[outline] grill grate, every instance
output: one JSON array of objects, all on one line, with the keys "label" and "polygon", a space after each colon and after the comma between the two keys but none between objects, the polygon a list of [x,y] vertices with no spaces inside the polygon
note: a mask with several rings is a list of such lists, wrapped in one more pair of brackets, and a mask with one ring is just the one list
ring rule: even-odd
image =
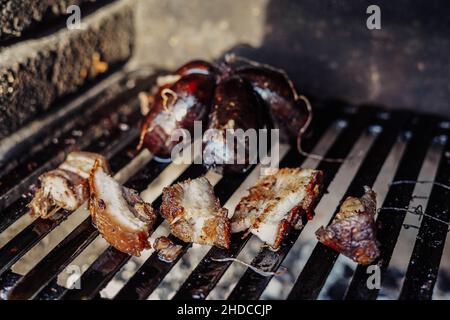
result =
[{"label": "grill grate", "polygon": [[[66,153],[76,148],[102,153],[108,157],[113,171],[129,187],[146,192],[159,183],[168,184],[207,173],[201,165],[184,166],[157,162],[144,152],[134,159],[130,152],[137,144],[139,108],[135,98],[138,92],[153,82],[154,78],[125,74],[118,81],[122,90],[105,100],[105,88],[78,104],[78,115],[61,120],[59,125],[40,130],[28,139],[37,146],[20,153],[24,155],[3,165],[0,180],[0,235],[5,237],[0,244],[0,298],[29,299],[96,299],[104,289],[130,261],[131,257],[107,246],[81,276],[81,289],[67,289],[56,284],[56,280],[59,274],[99,236],[84,208],[80,209],[71,214],[67,213],[54,220],[36,219],[16,234],[8,236],[8,229],[26,217],[29,195],[22,196],[41,173],[58,165]],[[349,107],[339,102],[327,102],[328,108],[318,106],[312,132],[304,138],[304,150],[316,150],[330,131],[336,135],[329,148],[317,151],[327,157],[340,158],[351,157],[359,138],[368,136],[367,150],[361,155],[354,175],[342,192],[342,199],[350,195],[360,196],[364,185],[374,186],[386,160],[398,141],[404,141],[406,146],[393,180],[417,180],[430,144],[443,143],[435,181],[449,184],[449,127],[444,119],[398,111],[387,112],[375,107]],[[400,294],[401,299],[421,298],[430,300],[437,279],[448,228],[444,223],[450,220],[449,190],[434,184],[420,227]],[[234,258],[244,251],[251,237],[242,238],[242,234],[233,234],[230,250],[211,247],[173,295],[173,299],[206,299],[233,263],[213,261],[212,258]],[[138,269],[117,292],[113,299],[147,299],[185,255],[192,253],[196,248],[171,236],[171,240],[183,246],[183,253],[172,263],[161,262],[155,253],[150,252]],[[318,242],[292,286],[288,299],[314,299],[318,298],[339,256],[336,252]],[[68,216],[85,214],[86,218],[70,232],[28,272],[22,276],[12,271],[14,265],[47,236],[67,220]],[[379,265],[384,280],[406,213],[382,209],[377,216],[382,255]],[[306,226],[301,230],[292,230],[276,253],[264,247],[254,254],[251,265],[266,271],[277,271],[292,251],[300,236],[304,236]],[[214,188],[222,204],[231,207],[258,175],[257,167],[240,176],[218,177]],[[260,299],[274,276],[262,276],[247,268],[229,294],[227,299]],[[280,162],[280,167],[310,165],[324,171],[324,190],[328,189],[345,165],[308,159],[283,145],[284,155]],[[370,290],[366,284],[368,276],[365,267],[357,266],[346,292],[345,299],[377,299],[379,289]],[[412,199],[414,184],[390,186],[383,202],[382,207],[407,207]],[[161,194],[154,194],[153,205],[157,209],[161,202]],[[162,219],[158,218],[156,225],[164,225]],[[45,137],[39,144],[36,137]],[[48,141],[57,136],[57,141]],[[78,131],[83,135],[72,134]]]}]

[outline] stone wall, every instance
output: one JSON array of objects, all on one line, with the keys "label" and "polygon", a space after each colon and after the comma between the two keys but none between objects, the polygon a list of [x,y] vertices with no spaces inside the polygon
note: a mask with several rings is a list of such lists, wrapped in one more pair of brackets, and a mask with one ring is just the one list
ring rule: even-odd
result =
[{"label": "stone wall", "polygon": [[85,84],[106,72],[111,66],[127,60],[132,54],[134,39],[133,3],[129,1],[120,1],[106,6],[83,18],[83,30],[67,29],[65,25],[57,31],[44,36],[17,42],[0,50],[0,139],[10,134],[37,116],[43,114],[50,109],[56,100],[76,91]]},{"label": "stone wall", "polygon": [[50,18],[65,15],[68,7],[73,4],[78,5],[88,2],[93,2],[96,0],[15,0],[2,0],[0,3],[0,39],[16,38],[21,37],[23,33],[31,29],[38,24],[43,21],[44,17]]}]

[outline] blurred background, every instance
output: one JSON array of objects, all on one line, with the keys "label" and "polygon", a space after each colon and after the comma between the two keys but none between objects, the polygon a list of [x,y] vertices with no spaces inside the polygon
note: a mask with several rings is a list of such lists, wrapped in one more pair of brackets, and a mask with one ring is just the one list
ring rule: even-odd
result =
[{"label": "blurred background", "polygon": [[[411,108],[443,114],[450,116],[450,57],[448,53],[450,48],[450,3],[446,1],[364,1],[305,0],[301,1],[282,0],[214,1],[138,1],[136,55],[137,62],[172,68],[193,57],[216,58],[226,52],[231,51],[284,68],[302,91],[323,98],[339,98],[356,103],[371,102],[397,108]],[[370,4],[377,4],[381,10],[381,29],[369,30],[365,24],[369,16],[365,11]]]}]

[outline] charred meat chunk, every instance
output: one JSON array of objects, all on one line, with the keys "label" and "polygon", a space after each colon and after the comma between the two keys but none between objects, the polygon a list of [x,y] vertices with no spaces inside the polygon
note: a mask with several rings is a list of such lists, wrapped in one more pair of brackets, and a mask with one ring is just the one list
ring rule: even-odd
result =
[{"label": "charred meat chunk", "polygon": [[207,168],[213,168],[220,172],[227,173],[237,173],[244,172],[257,160],[258,133],[258,129],[263,128],[264,124],[263,116],[265,111],[258,98],[252,89],[250,83],[238,77],[231,77],[220,82],[215,91],[213,105],[209,117],[208,128],[204,135],[203,142],[203,155],[204,163]]},{"label": "charred meat chunk", "polygon": [[298,135],[299,131],[305,124],[308,118],[309,113],[305,105],[297,101],[296,92],[292,83],[284,74],[279,71],[265,67],[245,66],[237,70],[237,74],[250,82],[255,90],[266,104],[269,110],[272,121],[280,130],[283,138],[287,141],[294,141]]},{"label": "charred meat chunk", "polygon": [[[208,120],[207,128],[203,132],[203,164],[209,169],[213,169],[222,174],[246,172],[262,155],[257,154],[263,147],[258,130],[265,128],[278,128],[283,142],[296,143],[299,152],[304,154],[301,148],[302,138],[312,120],[312,108],[308,99],[303,95],[299,95],[293,83],[283,70],[232,54],[226,56],[223,62],[213,63],[202,60],[192,60],[181,66],[171,74],[158,77],[157,86],[152,89],[152,95],[140,94],[142,112],[147,116],[141,129],[141,137],[138,149],[144,146],[158,158],[168,158],[176,145],[183,141],[187,143],[193,140],[185,138],[188,131],[192,137],[193,123],[197,120]],[[267,138],[267,144],[272,144],[272,141]],[[176,129],[184,129],[182,133]],[[271,132],[270,139],[274,138]]]},{"label": "charred meat chunk", "polygon": [[325,245],[348,257],[358,263],[364,265],[368,265],[374,261],[380,254],[379,243],[376,238],[376,228],[374,218],[376,211],[376,193],[368,187],[365,187],[365,193],[361,198],[349,197],[343,202],[338,212],[329,226],[320,228],[316,231],[316,235],[319,241]]}]

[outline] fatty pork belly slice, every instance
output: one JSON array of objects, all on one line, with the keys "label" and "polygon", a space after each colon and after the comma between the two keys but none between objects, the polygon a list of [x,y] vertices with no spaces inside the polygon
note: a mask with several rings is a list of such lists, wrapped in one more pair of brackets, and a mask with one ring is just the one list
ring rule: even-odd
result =
[{"label": "fatty pork belly slice", "polygon": [[136,256],[140,256],[141,251],[151,247],[148,239],[153,230],[152,229],[157,216],[150,204],[144,202],[137,193],[136,191],[122,186],[108,174],[103,171],[97,164],[92,171],[89,180],[90,190],[89,209],[94,223],[105,240],[118,250],[125,253]]},{"label": "fatty pork belly slice", "polygon": [[101,155],[93,153],[76,151],[69,153],[65,161],[56,169],[42,174],[39,178],[39,186],[32,200],[29,205],[30,211],[32,216],[39,216],[44,219],[52,217],[55,213],[61,209],[70,211],[74,211],[88,199],[89,194],[87,178],[96,160],[99,162],[104,170],[109,171],[109,167],[106,159]]},{"label": "fatty pork belly slice", "polygon": [[249,189],[249,194],[241,199],[235,209],[231,224],[233,233],[245,231],[253,233],[263,241],[273,250],[277,250],[289,230],[291,226],[298,228],[302,226],[303,216],[311,220],[313,216],[313,206],[321,190],[322,172],[317,170],[298,168],[284,168],[279,170],[274,174],[262,177],[253,187]]},{"label": "fatty pork belly slice", "polygon": [[332,222],[329,226],[319,228],[316,233],[318,240],[325,245],[352,259],[356,262],[363,265],[367,265],[373,262],[380,254],[379,243],[376,238],[376,229],[374,217],[376,212],[376,193],[368,187],[365,187],[365,194],[360,198],[350,197],[346,198]]},{"label": "fatty pork belly slice", "polygon": [[85,179],[88,179],[90,172],[94,166],[95,162],[98,161],[100,166],[104,171],[109,173],[110,171],[109,165],[107,159],[103,156],[99,154],[89,152],[81,151],[76,151],[68,154],[66,160],[58,167],[61,169],[72,172],[80,176]]},{"label": "fatty pork belly slice", "polygon": [[219,202],[214,193],[213,187],[205,177],[201,177],[193,180],[190,179],[163,189],[163,200],[161,208],[161,214],[169,222],[171,232],[182,241],[208,245],[213,245],[228,249],[230,244],[230,222],[228,218],[228,210],[221,207]]}]

